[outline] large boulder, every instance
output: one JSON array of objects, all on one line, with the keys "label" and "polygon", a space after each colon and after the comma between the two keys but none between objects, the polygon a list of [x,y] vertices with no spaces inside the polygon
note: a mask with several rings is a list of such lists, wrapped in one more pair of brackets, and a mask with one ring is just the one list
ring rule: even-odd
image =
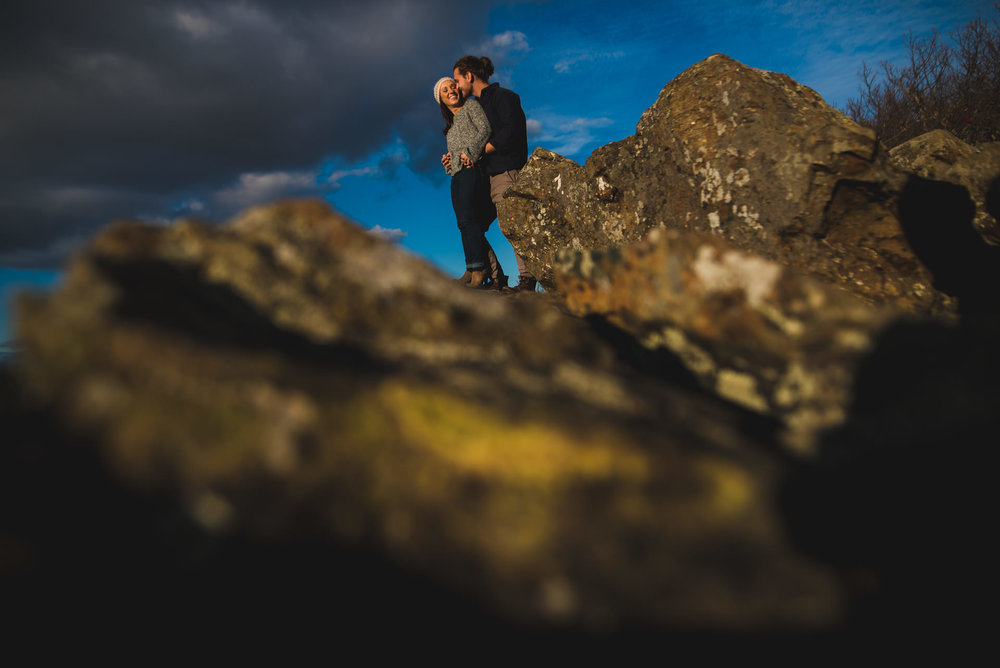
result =
[{"label": "large boulder", "polygon": [[[352,549],[371,548],[373,556],[481,603],[496,617],[544,627],[595,628],[631,623],[646,628],[724,632],[829,628],[842,615],[843,594],[829,569],[801,556],[786,538],[774,497],[785,465],[770,446],[772,424],[661,373],[608,332],[561,312],[541,296],[505,299],[458,286],[429,265],[315,203],[302,201],[252,210],[223,228],[190,221],[167,226],[117,223],[98,236],[69,269],[64,283],[53,295],[22,300],[19,311],[20,355],[15,382],[35,418],[36,429],[18,438],[26,452],[44,452],[45,434],[93,455],[115,486],[142,499],[154,497],[193,527],[199,554],[212,553],[213,541],[276,541],[316,535]],[[131,582],[151,566],[120,546],[129,532],[105,531],[88,543],[107,559],[89,577],[106,588]],[[61,498],[50,480],[10,475],[4,494],[32,498]],[[40,539],[25,549],[40,555],[43,583],[74,557]],[[183,583],[186,560],[170,568],[169,551],[156,557],[158,581]],[[242,605],[258,614],[279,615],[259,599]],[[161,525],[134,508],[130,526]],[[4,513],[30,513],[32,504],[11,503]],[[104,521],[104,511],[86,514],[85,526]],[[254,584],[286,573],[257,573]],[[381,592],[385,607],[392,608],[394,592]],[[348,605],[334,596],[323,606]]]},{"label": "large boulder", "polygon": [[688,69],[664,87],[656,103],[641,116],[635,135],[595,150],[583,166],[543,149],[537,149],[500,206],[500,227],[547,290],[558,291],[553,269],[555,256],[560,249],[599,250],[638,240],[657,226],[720,236],[739,250],[748,251],[839,286],[870,303],[887,303],[915,313],[947,312],[955,306],[948,296],[932,288],[932,276],[911,251],[898,219],[898,198],[907,176],[889,162],[871,130],[861,127],[825,103],[820,96],[785,75],[750,68],[718,53]]},{"label": "large boulder", "polygon": [[991,245],[1000,245],[1000,221],[987,210],[986,197],[990,188],[1000,176],[1000,141],[973,146],[967,144],[946,130],[938,129],[916,137],[890,150],[890,157],[902,169],[928,179],[952,183],[966,188],[977,208],[972,224],[982,237]]}]

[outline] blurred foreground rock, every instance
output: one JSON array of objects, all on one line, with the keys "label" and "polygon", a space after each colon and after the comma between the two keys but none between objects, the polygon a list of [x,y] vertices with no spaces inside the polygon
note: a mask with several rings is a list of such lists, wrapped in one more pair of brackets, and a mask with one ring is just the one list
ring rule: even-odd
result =
[{"label": "blurred foreground rock", "polygon": [[819,628],[836,622],[842,603],[832,571],[799,555],[787,539],[774,507],[781,465],[769,446],[772,425],[691,387],[628,368],[628,349],[539,298],[509,299],[461,288],[435,270],[315,203],[302,202],[253,210],[222,229],[188,221],[167,228],[127,223],[113,225],[72,265],[64,285],[50,298],[25,300],[20,306],[20,333],[25,349],[17,371],[33,406],[58,424],[66,439],[96,447],[100,463],[121,486],[175,504],[200,532],[270,541],[305,535],[331,537],[345,546],[366,547],[519,623],[599,628],[636,624],[721,631]]}]

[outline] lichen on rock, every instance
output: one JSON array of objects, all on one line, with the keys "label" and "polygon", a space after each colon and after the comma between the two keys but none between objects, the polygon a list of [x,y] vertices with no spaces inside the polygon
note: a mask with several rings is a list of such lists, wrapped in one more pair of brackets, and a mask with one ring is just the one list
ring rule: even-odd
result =
[{"label": "lichen on rock", "polygon": [[755,69],[718,54],[690,67],[663,88],[657,101],[641,115],[634,136],[596,149],[582,166],[541,148],[536,151],[508,193],[500,210],[501,228],[547,290],[558,291],[552,266],[555,254],[564,247],[599,250],[635,242],[657,227],[715,234],[740,250],[748,251],[838,286],[871,303],[888,303],[915,313],[945,313],[954,307],[945,294],[914,288],[914,283],[930,285],[930,275],[907,246],[895,206],[906,178],[879,147],[871,130],[861,127],[830,106],[813,91],[782,74]]},{"label": "lichen on rock", "polygon": [[677,355],[706,388],[751,410],[780,417],[786,425],[785,442],[798,451],[810,451],[822,431],[842,422],[853,395],[854,370],[873,345],[878,333],[901,314],[888,307],[874,307],[836,287],[797,272],[774,261],[734,249],[716,236],[671,230],[654,230],[645,241],[612,252],[562,251],[557,257],[556,278],[558,290],[570,312],[581,316],[598,315],[631,333],[650,347],[665,347]]}]

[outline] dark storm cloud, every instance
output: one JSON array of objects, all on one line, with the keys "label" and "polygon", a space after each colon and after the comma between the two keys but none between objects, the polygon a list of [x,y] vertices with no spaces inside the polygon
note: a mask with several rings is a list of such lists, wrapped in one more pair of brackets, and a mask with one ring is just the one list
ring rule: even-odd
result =
[{"label": "dark storm cloud", "polygon": [[490,4],[448,0],[361,0],[357,2],[241,0],[231,2],[102,0],[74,2],[7,0],[0,11],[0,264],[44,264],[48,253],[60,254],[69,241],[118,216],[167,216],[171,205],[190,192],[222,191],[245,174],[287,172],[289,183],[330,155],[353,161],[388,143],[394,132],[402,137],[417,168],[431,166],[441,138],[430,88],[470,43],[484,34]]}]

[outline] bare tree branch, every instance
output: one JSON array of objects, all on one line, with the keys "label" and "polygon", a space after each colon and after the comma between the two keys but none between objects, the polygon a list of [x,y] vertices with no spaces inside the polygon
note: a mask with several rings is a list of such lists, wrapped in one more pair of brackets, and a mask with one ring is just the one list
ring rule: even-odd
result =
[{"label": "bare tree branch", "polygon": [[[946,129],[967,142],[976,143],[1000,140],[1000,22],[995,18],[989,21],[981,15],[945,37],[936,31],[924,36],[907,35],[908,62],[901,66],[882,60],[877,69],[864,62],[859,72],[859,96],[848,100],[843,111],[857,122],[874,129],[879,140],[890,148],[933,129]],[[994,10],[1000,15],[1000,2],[993,2]]]}]

